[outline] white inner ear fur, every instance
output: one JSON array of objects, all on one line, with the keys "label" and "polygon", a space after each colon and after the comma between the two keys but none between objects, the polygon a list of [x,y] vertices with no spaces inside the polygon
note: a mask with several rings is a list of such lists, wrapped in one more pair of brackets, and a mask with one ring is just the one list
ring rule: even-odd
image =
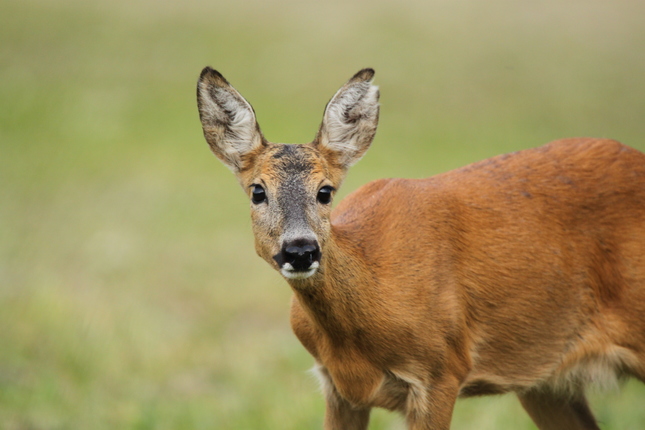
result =
[{"label": "white inner ear fur", "polygon": [[[224,127],[225,131],[215,143],[232,164],[225,163],[234,172],[240,168],[241,161],[240,156],[252,150],[261,143],[256,127],[256,119],[252,107],[239,93],[233,93],[234,89],[221,88],[201,83],[202,109],[207,123]],[[204,124],[204,128],[208,128],[209,124]]]},{"label": "white inner ear fur", "polygon": [[379,94],[378,87],[367,81],[352,84],[339,90],[328,104],[324,117],[325,134],[323,133],[323,144],[333,150],[342,154],[348,167],[360,160],[372,140],[377,126],[378,110],[378,98]]}]

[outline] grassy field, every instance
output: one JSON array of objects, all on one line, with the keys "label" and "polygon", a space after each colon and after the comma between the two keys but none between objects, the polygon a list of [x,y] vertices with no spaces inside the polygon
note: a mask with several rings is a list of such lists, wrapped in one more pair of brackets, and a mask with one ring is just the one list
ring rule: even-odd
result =
[{"label": "grassy field", "polygon": [[[315,380],[307,371],[313,362],[289,330],[288,317],[289,287],[254,253],[246,199],[232,175],[210,153],[202,136],[195,103],[195,83],[201,68],[209,64],[222,72],[254,106],[266,137],[275,142],[308,142],[315,136],[325,102],[358,68],[374,67],[382,96],[381,125],[371,151],[350,173],[341,195],[374,178],[400,176],[421,178],[504,152],[536,146],[557,138],[579,136],[611,137],[645,151],[645,2],[588,0],[529,2],[502,0],[332,2],[239,0],[235,1],[5,0],[0,3],[0,428],[10,430],[73,429],[321,429],[324,404]],[[535,429],[513,396],[501,397],[459,401],[453,420],[454,429]],[[645,386],[632,382],[619,391],[591,396],[603,429],[645,429]],[[402,421],[393,414],[376,411],[370,429],[402,429]]]}]

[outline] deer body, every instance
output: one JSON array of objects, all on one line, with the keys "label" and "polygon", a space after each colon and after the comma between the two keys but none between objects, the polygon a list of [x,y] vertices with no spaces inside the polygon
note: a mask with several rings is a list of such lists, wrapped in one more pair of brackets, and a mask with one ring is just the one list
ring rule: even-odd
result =
[{"label": "deer body", "polygon": [[[377,91],[370,83],[373,71],[363,69],[338,92],[327,106],[321,129],[313,144],[277,145],[265,142],[253,117],[243,133],[234,126],[250,106],[218,73],[206,68],[200,79],[198,97],[205,134],[214,152],[236,173],[243,187],[250,190],[257,253],[284,275],[294,291],[291,314],[292,330],[313,356],[327,397],[325,429],[367,429],[371,406],[404,412],[410,429],[448,429],[456,397],[514,392],[540,429],[598,429],[583,394],[586,384],[631,375],[645,382],[645,154],[610,140],[574,139],[554,142],[541,148],[500,156],[424,180],[390,179],[371,182],[347,197],[332,213],[328,198],[339,187],[347,168],[361,157],[372,140],[378,116]],[[246,146],[237,137],[246,135]]]}]

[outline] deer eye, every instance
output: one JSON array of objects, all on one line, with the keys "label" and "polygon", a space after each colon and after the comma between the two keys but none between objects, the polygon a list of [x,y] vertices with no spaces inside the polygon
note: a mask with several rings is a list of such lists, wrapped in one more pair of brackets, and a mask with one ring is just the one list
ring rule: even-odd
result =
[{"label": "deer eye", "polygon": [[333,190],[333,188],[329,186],[324,186],[318,191],[317,198],[318,202],[322,203],[323,204],[329,204],[331,201],[332,194]]},{"label": "deer eye", "polygon": [[252,194],[252,202],[255,204],[259,204],[264,202],[268,199],[267,198],[264,188],[262,186],[255,184],[257,185],[253,185]]}]

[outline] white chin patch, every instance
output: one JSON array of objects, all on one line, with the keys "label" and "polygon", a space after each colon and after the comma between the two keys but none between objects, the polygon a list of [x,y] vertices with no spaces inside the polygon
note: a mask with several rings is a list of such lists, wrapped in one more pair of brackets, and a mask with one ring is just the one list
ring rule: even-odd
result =
[{"label": "white chin patch", "polygon": [[316,272],[319,267],[319,262],[315,261],[310,266],[308,270],[304,271],[295,271],[293,267],[290,263],[285,263],[282,267],[280,271],[285,278],[292,279],[303,279],[307,278],[311,276]]}]

